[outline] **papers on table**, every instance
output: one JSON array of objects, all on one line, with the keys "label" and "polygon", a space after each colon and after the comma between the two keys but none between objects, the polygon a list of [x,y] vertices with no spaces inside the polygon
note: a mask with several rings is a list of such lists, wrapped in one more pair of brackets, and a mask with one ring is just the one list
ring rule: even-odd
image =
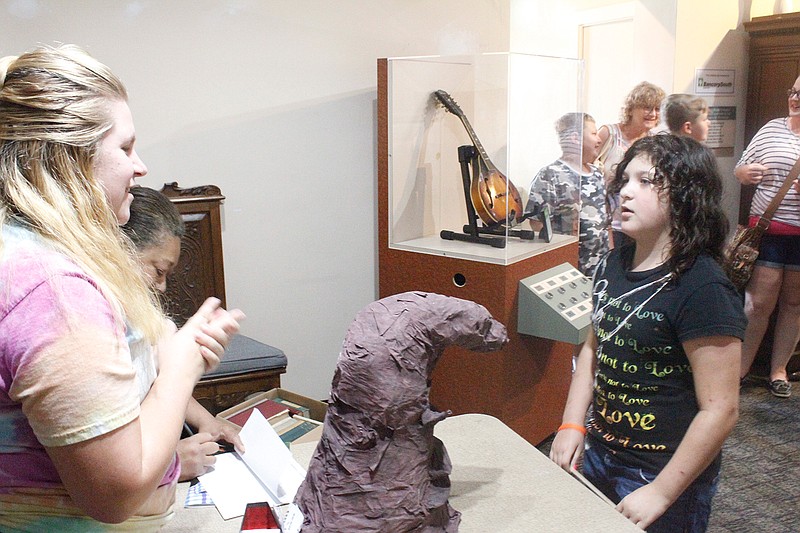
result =
[{"label": "papers on table", "polygon": [[207,492],[203,488],[201,483],[197,482],[192,484],[188,490],[184,503],[184,507],[188,508],[191,507],[196,507],[213,506],[214,504]]},{"label": "papers on table", "polygon": [[240,455],[236,452],[220,454],[212,470],[199,477],[200,482],[211,497],[221,516],[225,519],[243,516],[247,503],[268,501],[274,507],[292,502],[297,490],[304,479],[306,472],[294,459],[291,453],[272,427],[258,410],[254,410],[240,433],[240,437],[245,447],[245,453]]}]

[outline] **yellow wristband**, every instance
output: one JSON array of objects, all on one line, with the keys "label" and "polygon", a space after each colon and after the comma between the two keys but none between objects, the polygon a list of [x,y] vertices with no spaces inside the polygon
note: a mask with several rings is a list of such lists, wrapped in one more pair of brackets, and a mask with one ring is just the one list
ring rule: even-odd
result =
[{"label": "yellow wristband", "polygon": [[557,431],[559,432],[565,429],[573,429],[580,432],[584,437],[587,433],[587,431],[585,427],[580,425],[569,423],[564,423],[559,427]]}]

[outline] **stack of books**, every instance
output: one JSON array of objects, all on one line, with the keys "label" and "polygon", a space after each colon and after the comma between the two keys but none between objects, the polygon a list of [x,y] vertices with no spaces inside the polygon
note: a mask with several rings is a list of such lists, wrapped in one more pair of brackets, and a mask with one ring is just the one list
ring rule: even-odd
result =
[{"label": "stack of books", "polygon": [[293,414],[290,411],[286,410],[267,419],[268,421],[284,443],[288,445],[300,437],[322,425],[322,423],[301,415]]},{"label": "stack of books", "polygon": [[254,409],[258,410],[268,421],[284,443],[288,446],[292,442],[317,428],[322,426],[322,422],[310,418],[310,411],[308,407],[299,404],[279,397],[264,399],[236,413],[228,415],[226,419],[240,426],[244,426]]}]

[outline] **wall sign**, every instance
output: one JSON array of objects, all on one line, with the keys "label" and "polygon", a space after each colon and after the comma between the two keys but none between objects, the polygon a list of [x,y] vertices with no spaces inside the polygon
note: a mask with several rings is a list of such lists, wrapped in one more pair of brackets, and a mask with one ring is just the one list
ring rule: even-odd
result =
[{"label": "wall sign", "polygon": [[695,87],[694,94],[734,95],[735,69],[696,69],[695,74]]},{"label": "wall sign", "polygon": [[733,148],[735,139],[736,125],[736,106],[710,106],[708,112],[708,117],[710,121],[710,125],[706,145],[710,148]]}]

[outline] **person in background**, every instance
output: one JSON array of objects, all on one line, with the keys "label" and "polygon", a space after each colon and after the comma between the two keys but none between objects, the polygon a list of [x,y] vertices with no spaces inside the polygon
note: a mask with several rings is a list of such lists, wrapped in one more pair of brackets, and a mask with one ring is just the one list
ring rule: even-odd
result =
[{"label": "person in background", "polygon": [[[192,391],[201,374],[216,367],[243,314],[239,310],[224,311],[216,299],[208,299],[179,331],[165,335],[164,319],[144,273],[118,227],[129,219],[130,189],[148,170],[135,150],[136,134],[124,84],[105,66],[74,45],[42,46],[29,52],[0,59],[0,531],[104,531],[117,528],[152,532],[170,518],[180,464],[175,451]],[[161,358],[157,376],[146,374],[154,347],[171,356]]]},{"label": "person in background", "polygon": [[710,123],[708,116],[708,105],[702,97],[685,94],[671,94],[667,99],[664,107],[665,119],[670,132],[674,135],[686,135],[702,143],[707,140]]},{"label": "person in background", "polygon": [[[800,191],[796,180],[778,207],[760,244],[759,253],[751,279],[745,289],[745,308],[749,321],[742,352],[741,379],[747,376],[767,328],[771,314],[777,305],[778,309],[772,350],[768,388],[774,396],[783,398],[791,396],[791,386],[787,374],[787,366],[800,338]],[[780,188],[800,155],[800,76],[787,93],[788,117],[772,119],[757,132],[746,148],[733,172],[741,184],[757,185],[750,208],[749,226],[754,226]]]},{"label": "person in background", "polygon": [[[740,296],[720,266],[729,223],[721,207],[722,182],[711,151],[690,138],[661,134],[640,139],[627,151],[607,192],[621,196],[622,229],[635,243],[613,249],[597,267],[593,283],[592,327],[580,352],[560,426],[551,447],[550,458],[564,469],[574,469],[582,453],[584,476],[617,505],[616,509],[647,533],[702,533],[707,527],[711,504],[719,478],[722,445],[738,420],[738,372],[746,321]],[[587,430],[585,422],[591,405]]]},{"label": "person in background", "polygon": [[[162,295],[166,290],[166,280],[177,265],[180,255],[181,238],[185,232],[184,224],[174,204],[160,192],[147,187],[137,186],[130,189],[133,199],[130,208],[130,218],[122,227],[123,233],[132,241],[139,259],[154,288]],[[205,473],[216,461],[215,454],[221,449],[217,442],[222,440],[232,443],[238,451],[243,452],[244,447],[238,435],[240,427],[215,417],[194,399],[190,397],[186,413],[186,422],[192,429],[193,434],[178,441],[177,450],[181,466],[179,481],[189,480]],[[166,328],[174,331],[175,325],[169,320]]]},{"label": "person in background", "polygon": [[578,269],[590,279],[595,267],[609,249],[608,220],[605,204],[605,187],[602,173],[592,163],[597,157],[600,144],[595,121],[589,114],[575,112],[563,115],[556,123],[555,127],[562,153],[559,159],[539,171],[532,182],[525,211],[532,214],[531,225],[536,232],[541,228],[541,222],[535,218],[548,205],[552,220],[553,230],[560,233],[579,236],[579,252]]},{"label": "person in background", "polygon": [[[598,132],[601,142],[601,148],[598,162],[602,169],[607,184],[613,179],[617,164],[622,160],[625,153],[632,143],[639,139],[652,134],[654,129],[659,125],[661,104],[666,94],[662,89],[651,83],[644,81],[634,87],[626,97],[621,112],[620,122],[601,126]],[[612,246],[620,246],[628,241],[625,234],[620,231],[620,216],[617,198],[610,197],[609,208],[612,218]]]},{"label": "person in background", "polygon": [[130,190],[133,200],[130,207],[130,215],[128,221],[121,226],[122,231],[133,243],[137,256],[154,288],[162,295],[166,292],[167,278],[177,266],[181,251],[181,239],[185,233],[184,223],[176,207],[165,195],[154,189],[138,185]]}]

